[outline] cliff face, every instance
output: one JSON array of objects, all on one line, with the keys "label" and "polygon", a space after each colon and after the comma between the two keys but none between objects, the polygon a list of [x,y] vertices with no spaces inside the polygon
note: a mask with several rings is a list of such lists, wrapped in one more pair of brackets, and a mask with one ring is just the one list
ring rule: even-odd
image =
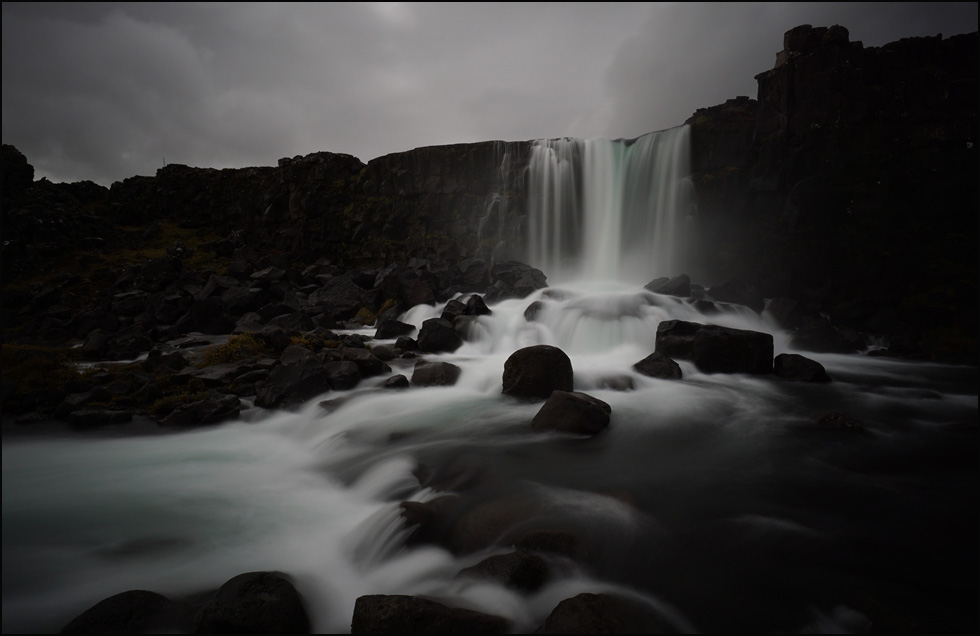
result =
[{"label": "cliff face", "polygon": [[[805,299],[822,312],[862,314],[857,320],[869,320],[883,308],[902,313],[915,329],[971,334],[975,344],[977,312],[977,35],[904,39],[880,48],[865,49],[859,42],[850,42],[844,27],[818,28],[803,25],[787,32],[774,69],[758,75],[758,101],[743,98],[698,111],[689,121],[692,127],[694,170],[705,241],[705,255],[715,271],[741,276],[769,297],[785,295]],[[861,298],[865,309],[854,309]]]},{"label": "cliff face", "polygon": [[[849,41],[847,29],[801,26],[787,32],[774,68],[759,75],[758,99],[742,97],[697,112],[691,117],[693,176],[697,194],[706,285],[720,284],[734,275],[766,297],[790,296],[807,302],[811,312],[842,312],[859,324],[883,308],[912,317],[901,320],[920,332],[934,322],[950,333],[976,334],[977,140],[977,34],[902,40],[877,49]],[[32,183],[32,168],[14,148],[4,146],[4,279],[29,276],[43,270],[57,255],[120,248],[142,227],[163,221],[208,231],[226,254],[242,249],[301,265],[323,259],[338,268],[374,267],[421,258],[439,261],[522,258],[526,225],[526,171],[531,143],[499,141],[423,148],[378,158],[366,165],[351,156],[324,152],[280,161],[277,167],[218,170],[169,165],[152,177],[132,177],[107,190],[93,184]]]}]

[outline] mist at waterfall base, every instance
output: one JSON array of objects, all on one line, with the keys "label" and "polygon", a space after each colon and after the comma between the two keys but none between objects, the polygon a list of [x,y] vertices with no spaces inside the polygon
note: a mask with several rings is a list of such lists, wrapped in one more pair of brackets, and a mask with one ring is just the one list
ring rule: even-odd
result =
[{"label": "mist at waterfall base", "polygon": [[[691,210],[685,171],[686,128],[631,142],[543,140],[532,151],[529,188],[531,261],[553,277],[552,286],[521,300],[504,300],[476,320],[465,344],[452,354],[426,355],[463,368],[457,385],[394,391],[378,388],[384,377],[313,400],[295,412],[245,411],[241,420],[178,435],[6,437],[3,446],[3,632],[54,632],[97,601],[128,589],[149,589],[176,599],[215,588],[239,573],[260,570],[288,572],[303,596],[316,632],[349,632],[355,598],[368,594],[415,594],[507,618],[516,632],[535,631],[559,602],[583,592],[610,592],[641,600],[679,631],[856,632],[903,627],[902,619],[957,631],[977,630],[977,369],[866,356],[805,353],[824,365],[834,382],[812,385],[743,374],[706,374],[682,360],[682,381],[660,380],[637,374],[631,366],[653,351],[658,323],[676,318],[772,333],[777,354],[790,351],[789,338],[766,314],[732,306],[712,316],[700,314],[687,300],[646,292],[643,281],[679,273],[686,255],[670,238],[688,230]],[[572,358],[575,390],[595,395],[613,408],[609,429],[592,438],[532,432],[528,424],[541,405],[501,395],[501,377],[506,357],[521,347],[540,343],[558,346]],[[398,503],[429,500],[446,493],[420,486],[416,467],[424,466],[471,510],[504,502],[503,508],[524,512],[486,525],[495,535],[492,545],[457,555],[437,545],[408,546]],[[582,560],[550,557],[551,577],[542,589],[528,594],[457,573],[491,555],[506,553],[531,530],[571,530],[588,548]],[[862,431],[820,430],[813,421],[832,411],[843,411],[864,424]],[[415,325],[441,314],[442,305],[414,307],[400,318]],[[410,376],[414,360],[394,360],[393,372]],[[532,322],[523,313],[532,301],[542,301]]]}]

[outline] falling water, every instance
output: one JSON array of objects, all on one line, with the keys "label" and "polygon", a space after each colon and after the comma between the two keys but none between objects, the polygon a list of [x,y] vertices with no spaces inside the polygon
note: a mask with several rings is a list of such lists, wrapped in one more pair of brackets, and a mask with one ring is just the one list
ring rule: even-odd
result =
[{"label": "falling water", "polygon": [[652,133],[631,141],[600,139],[585,140],[564,138],[537,141],[532,149],[529,168],[528,199],[530,222],[529,261],[558,280],[580,279],[628,281],[641,284],[658,276],[676,276],[688,263],[692,251],[693,199],[690,178],[690,131],[687,125],[678,128]]}]

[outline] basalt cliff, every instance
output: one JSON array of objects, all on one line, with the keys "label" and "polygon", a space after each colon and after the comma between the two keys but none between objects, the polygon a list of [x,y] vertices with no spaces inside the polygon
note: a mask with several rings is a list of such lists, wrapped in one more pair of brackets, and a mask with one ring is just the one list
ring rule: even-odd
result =
[{"label": "basalt cliff", "polygon": [[[698,282],[715,291],[715,298],[754,306],[767,297],[778,319],[814,350],[855,350],[870,338],[883,338],[892,354],[977,363],[977,34],[904,39],[876,49],[849,40],[847,29],[801,26],[787,32],[773,68],[758,75],[758,98],[739,97],[696,112],[689,120],[702,268]],[[3,146],[3,343],[63,346],[102,328],[108,341],[136,323],[146,336],[135,349],[199,328],[218,308],[193,308],[242,281],[259,281],[265,297],[240,302],[242,312],[229,314],[220,328],[231,328],[245,310],[307,299],[328,281],[350,297],[344,308],[322,319],[325,326],[350,319],[362,308],[371,319],[396,304],[464,291],[486,292],[493,284],[504,295],[523,273],[507,284],[493,266],[524,258],[527,221],[525,169],[533,142],[489,142],[421,148],[378,158],[366,164],[351,156],[325,152],[280,160],[277,166],[220,170],[169,164],[152,177],[133,177],[105,188],[92,183],[57,184],[35,179],[28,159],[11,146]],[[415,297],[416,281],[426,281],[427,292]]]}]

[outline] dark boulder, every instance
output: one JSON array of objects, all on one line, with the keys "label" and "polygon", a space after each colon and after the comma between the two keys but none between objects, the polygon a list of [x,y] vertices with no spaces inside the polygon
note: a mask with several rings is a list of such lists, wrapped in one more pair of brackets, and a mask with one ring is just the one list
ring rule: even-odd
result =
[{"label": "dark boulder", "polygon": [[[256,406],[267,408],[285,407],[302,403],[330,390],[332,386],[332,372],[314,358],[300,363],[279,366],[272,370],[269,376],[257,394],[255,402]],[[360,377],[356,364],[349,362],[339,362],[334,365],[350,365],[357,373],[358,381]]]},{"label": "dark boulder", "polygon": [[691,285],[690,278],[687,274],[682,274],[673,278],[658,278],[643,287],[648,290],[655,293],[680,297],[687,297],[691,296]]},{"label": "dark boulder", "polygon": [[484,315],[489,315],[493,313],[486,304],[482,296],[474,294],[469,296],[465,302],[466,308],[465,314],[473,316]]},{"label": "dark boulder", "polygon": [[345,390],[353,388],[360,382],[362,375],[359,367],[355,362],[349,361],[334,361],[323,364],[323,369],[329,386],[334,390]]},{"label": "dark boulder", "polygon": [[524,298],[539,289],[547,287],[546,276],[540,270],[516,261],[496,262],[491,270],[492,285],[487,289],[485,297],[486,303],[492,303],[509,298]]},{"label": "dark boulder", "polygon": [[453,352],[463,344],[463,340],[456,332],[451,322],[441,318],[434,318],[424,321],[418,335],[418,350],[431,353],[446,352]]},{"label": "dark boulder", "polygon": [[521,550],[508,554],[496,555],[487,558],[474,565],[459,572],[458,577],[469,577],[493,580],[523,592],[533,592],[542,587],[549,577],[549,571],[547,563],[543,557]]},{"label": "dark boulder", "polygon": [[240,413],[241,403],[237,395],[213,393],[205,399],[177,407],[169,414],[160,421],[160,426],[171,428],[185,428],[215,424],[226,420],[237,419]]},{"label": "dark boulder", "polygon": [[384,320],[378,327],[374,336],[375,339],[392,339],[412,333],[417,328],[413,325],[395,320]]},{"label": "dark boulder", "polygon": [[65,634],[84,633],[104,634],[137,633],[149,634],[158,633],[191,633],[195,630],[194,609],[187,604],[176,602],[158,593],[142,590],[131,590],[114,595],[99,602],[69,622],[60,632]]},{"label": "dark boulder", "polygon": [[637,372],[647,376],[664,379],[679,379],[683,376],[680,367],[674,360],[658,352],[654,352],[642,360],[634,364],[632,367]]},{"label": "dark boulder", "polygon": [[402,374],[396,374],[385,380],[381,386],[386,389],[397,389],[408,388],[410,384],[408,378]]},{"label": "dark boulder", "polygon": [[771,373],[773,368],[773,337],[766,333],[674,320],[662,322],[658,327],[656,339],[656,352],[668,357],[690,360],[704,373],[739,373],[762,374]]},{"label": "dark boulder", "polygon": [[531,421],[531,428],[535,430],[587,435],[595,435],[607,427],[610,419],[611,407],[606,403],[584,393],[555,390]]},{"label": "dark boulder", "polygon": [[361,377],[370,377],[391,372],[390,366],[378,358],[369,350],[365,348],[344,346],[340,349],[341,359],[355,363],[360,371]]},{"label": "dark boulder", "polygon": [[440,361],[429,361],[421,360],[415,365],[411,381],[411,385],[420,387],[429,386],[450,386],[455,384],[461,373],[461,368],[451,363]]},{"label": "dark boulder", "polygon": [[548,345],[535,345],[520,349],[512,354],[505,363],[502,379],[502,393],[517,397],[548,398],[554,390],[571,391],[573,387],[573,371],[570,359],[561,349]]},{"label": "dark boulder", "polygon": [[220,587],[213,600],[204,607],[197,633],[253,634],[270,633],[293,634],[310,632],[310,622],[301,596],[290,581],[283,576],[273,572],[252,572],[236,576]]},{"label": "dark boulder", "polygon": [[783,379],[807,382],[824,383],[831,382],[831,379],[821,364],[813,360],[797,354],[779,354],[774,360],[773,374]]},{"label": "dark boulder", "polygon": [[503,618],[466,609],[449,607],[438,602],[418,597],[395,595],[369,595],[356,598],[351,627],[351,634],[476,634],[507,633],[510,627],[508,621]]},{"label": "dark boulder", "polygon": [[654,634],[677,633],[677,629],[657,613],[648,605],[638,601],[608,594],[597,594],[583,593],[563,601],[557,605],[537,633],[572,634]]}]

